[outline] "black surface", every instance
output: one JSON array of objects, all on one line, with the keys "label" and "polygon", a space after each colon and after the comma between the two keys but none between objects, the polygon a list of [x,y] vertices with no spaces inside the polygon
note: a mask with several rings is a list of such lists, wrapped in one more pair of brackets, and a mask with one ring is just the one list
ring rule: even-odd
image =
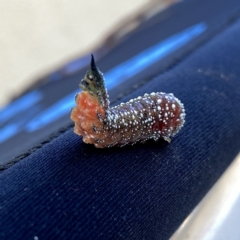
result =
[{"label": "black surface", "polygon": [[183,128],[170,144],[161,140],[159,142],[149,141],[145,144],[139,144],[121,148],[97,149],[82,142],[81,138],[74,134],[71,129],[54,140],[45,144],[37,151],[3,172],[0,176],[0,239],[11,239],[59,239],[159,239],[164,240],[169,238],[225,170],[240,150],[240,54],[240,20],[236,24],[217,36],[184,59],[176,66],[164,74],[160,74],[138,89],[120,100],[124,101],[154,91],[172,92],[184,103],[186,111],[186,122]]},{"label": "black surface", "polygon": [[[196,1],[189,1],[181,2],[171,7],[165,11],[157,15],[143,24],[131,34],[120,44],[116,47],[103,58],[98,61],[98,65],[101,70],[105,72],[120,63],[128,59],[141,51],[174,34],[200,22],[205,22],[208,27],[207,31],[180,49],[167,56],[162,60],[154,64],[145,71],[135,76],[124,84],[120,85],[109,93],[111,102],[114,103],[116,100],[139,87],[151,79],[158,74],[166,71],[179,62],[186,55],[230,25],[239,15],[239,0],[223,1],[214,0],[210,1],[194,0]],[[10,123],[20,121],[22,116],[24,116],[23,124],[20,127],[22,130],[11,138],[0,144],[0,150],[1,156],[0,163],[5,164],[12,161],[16,157],[31,148],[46,140],[49,136],[70,123],[69,114],[68,114],[43,128],[35,132],[29,133],[24,130],[24,125],[35,116],[77,88],[80,80],[87,69],[81,71],[71,76],[64,76],[61,80],[53,81],[41,86],[39,89],[44,95],[44,99],[30,109],[21,112],[7,121],[3,123],[2,127]]]}]

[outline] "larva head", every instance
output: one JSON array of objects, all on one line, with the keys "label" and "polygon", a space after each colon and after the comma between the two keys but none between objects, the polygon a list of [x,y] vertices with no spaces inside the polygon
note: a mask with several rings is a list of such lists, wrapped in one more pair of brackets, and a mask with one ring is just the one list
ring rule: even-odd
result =
[{"label": "larva head", "polygon": [[106,108],[108,107],[108,98],[107,91],[105,87],[105,84],[103,75],[96,66],[95,61],[93,55],[92,56],[90,68],[86,73],[84,79],[81,80],[80,85],[83,91],[87,91],[88,92],[92,95],[98,98],[99,104]]}]

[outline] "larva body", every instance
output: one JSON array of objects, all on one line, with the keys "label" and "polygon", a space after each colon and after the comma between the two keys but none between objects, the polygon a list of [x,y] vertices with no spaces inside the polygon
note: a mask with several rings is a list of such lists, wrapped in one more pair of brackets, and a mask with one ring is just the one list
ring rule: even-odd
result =
[{"label": "larva body", "polygon": [[[123,146],[127,144],[133,144],[137,142],[143,142],[149,139],[159,140],[157,139],[162,138],[170,142],[170,137],[175,135],[180,130],[184,123],[185,113],[183,104],[171,94],[161,93],[162,92],[146,94],[144,96],[133,99],[126,103],[122,103],[116,107],[110,108],[106,90],[100,89],[101,97],[98,91],[94,95],[92,91],[92,86],[89,86],[94,76],[94,71],[92,71],[87,73],[80,86],[85,90],[87,86],[91,91],[83,91],[76,96],[76,106],[72,111],[71,118],[75,123],[74,130],[76,134],[83,136],[83,142],[94,144],[96,147],[101,148],[116,146]],[[86,85],[86,77],[90,78],[90,82]],[[94,59],[92,59],[92,69],[94,64]]]}]

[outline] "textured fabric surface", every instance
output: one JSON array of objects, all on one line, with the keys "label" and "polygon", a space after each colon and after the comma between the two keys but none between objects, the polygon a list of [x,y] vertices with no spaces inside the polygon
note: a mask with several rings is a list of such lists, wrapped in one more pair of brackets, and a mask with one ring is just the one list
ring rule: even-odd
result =
[{"label": "textured fabric surface", "polygon": [[81,139],[70,130],[1,174],[0,179],[0,239],[32,239],[36,236],[41,239],[168,239],[214,183],[221,175],[239,151],[240,147],[240,47],[239,43],[240,35],[240,22],[216,37],[195,52],[176,67],[167,73],[157,77],[121,101],[125,101],[134,97],[155,91],[172,92],[185,104],[186,112],[186,122],[179,134],[174,137],[171,144],[160,140],[159,142],[149,141],[145,144],[139,144],[122,148],[98,149],[91,145],[84,144]]}]

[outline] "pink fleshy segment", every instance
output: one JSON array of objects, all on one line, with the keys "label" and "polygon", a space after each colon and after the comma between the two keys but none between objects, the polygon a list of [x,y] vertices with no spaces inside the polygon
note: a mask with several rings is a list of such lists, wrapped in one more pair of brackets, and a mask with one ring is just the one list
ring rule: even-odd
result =
[{"label": "pink fleshy segment", "polygon": [[148,139],[158,140],[160,137],[170,142],[170,137],[175,135],[180,130],[184,123],[185,116],[185,112],[183,104],[171,94],[161,93],[157,93],[145,94],[144,96],[133,99],[126,103],[123,103],[113,108],[105,109],[99,105],[97,99],[86,92],[83,92],[78,95],[76,102],[77,106],[73,110],[71,114],[71,119],[75,122],[75,126],[74,130],[76,134],[83,136],[83,141],[87,143],[91,143],[100,148],[116,146],[123,146],[127,144],[133,144],[137,142],[142,142]]}]

